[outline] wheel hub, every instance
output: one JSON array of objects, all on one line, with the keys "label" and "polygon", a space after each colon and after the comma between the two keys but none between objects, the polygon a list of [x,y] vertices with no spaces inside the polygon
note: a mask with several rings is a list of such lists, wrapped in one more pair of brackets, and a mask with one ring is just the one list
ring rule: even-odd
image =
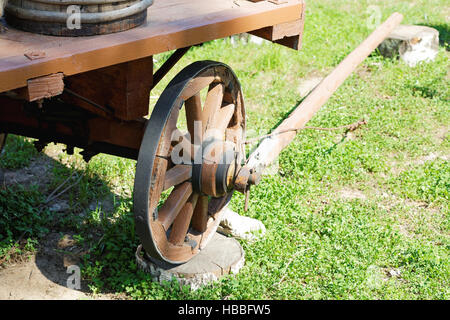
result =
[{"label": "wheel hub", "polygon": [[213,197],[221,197],[233,189],[238,166],[237,159],[237,149],[232,142],[226,141],[215,140],[202,146],[202,157],[194,162],[192,173],[192,179],[194,190]]}]

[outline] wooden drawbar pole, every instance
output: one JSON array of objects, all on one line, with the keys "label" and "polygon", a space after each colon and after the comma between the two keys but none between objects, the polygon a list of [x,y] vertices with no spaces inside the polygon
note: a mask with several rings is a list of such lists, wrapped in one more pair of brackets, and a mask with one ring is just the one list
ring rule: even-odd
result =
[{"label": "wooden drawbar pole", "polygon": [[339,87],[351,74],[356,69],[359,64],[365,60],[394,29],[403,20],[403,15],[399,13],[394,13],[336,67],[332,73],[328,75],[282,123],[273,131],[273,135],[263,140],[256,150],[251,154],[246,167],[260,172],[274,161],[282,151],[294,138],[297,130],[301,129],[328,100]]}]

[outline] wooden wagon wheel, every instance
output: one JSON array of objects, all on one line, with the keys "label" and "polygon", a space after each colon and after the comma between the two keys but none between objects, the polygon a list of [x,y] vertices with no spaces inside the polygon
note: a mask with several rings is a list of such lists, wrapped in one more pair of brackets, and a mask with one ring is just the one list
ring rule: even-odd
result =
[{"label": "wooden wagon wheel", "polygon": [[[199,61],[190,65],[180,72],[169,84],[160,97],[147,124],[137,162],[134,189],[134,206],[136,229],[146,253],[152,258],[173,264],[186,262],[196,255],[207,243],[219,225],[221,210],[231,198],[234,180],[244,153],[242,142],[245,130],[245,112],[241,87],[235,75],[229,67],[219,62],[207,61]],[[182,134],[180,126],[184,117],[178,116],[185,106],[187,134]]]}]

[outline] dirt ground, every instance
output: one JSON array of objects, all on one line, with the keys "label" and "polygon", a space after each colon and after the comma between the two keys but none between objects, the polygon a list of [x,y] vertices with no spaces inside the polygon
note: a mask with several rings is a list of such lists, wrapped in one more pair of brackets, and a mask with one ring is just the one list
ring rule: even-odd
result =
[{"label": "dirt ground", "polygon": [[62,237],[57,233],[50,233],[47,237],[40,242],[39,248],[36,253],[30,254],[24,254],[14,258],[13,263],[9,263],[5,266],[0,268],[0,300],[89,300],[93,299],[100,300],[104,300],[119,299],[120,297],[110,294],[102,294],[92,295],[81,280],[81,286],[79,290],[70,288],[70,284],[73,283],[70,278],[73,274],[68,267],[78,265],[79,261],[79,257],[83,254],[82,248],[77,247],[70,234],[67,234]]},{"label": "dirt ground", "polygon": [[[72,273],[68,273],[68,266],[78,265],[80,256],[84,253],[82,248],[78,247],[69,232],[63,235],[55,230],[39,241],[39,246],[35,253],[17,255],[7,263],[0,266],[0,300],[48,300],[109,299],[114,298],[107,295],[92,295],[82,282],[80,290],[68,289],[68,280]],[[6,186],[18,183],[25,184],[38,181],[43,186],[49,182],[49,176],[54,163],[51,152],[41,154],[32,161],[29,166],[18,170],[4,170],[4,177]],[[57,214],[69,209],[67,202],[62,199],[58,199],[50,205],[49,210]]]},{"label": "dirt ground", "polygon": [[8,266],[8,267],[0,272],[0,283],[1,281],[0,296],[0,300],[66,300],[91,299],[87,294],[81,291],[69,289],[60,283],[64,283],[64,278],[69,276],[61,266],[50,261],[33,256],[30,260]]},{"label": "dirt ground", "polygon": [[73,240],[70,235],[65,235],[62,239],[58,233],[50,233],[42,242],[39,249],[35,254],[27,255],[26,254],[15,258],[13,263],[8,264],[6,268],[0,269],[0,281],[2,285],[0,288],[0,299],[7,300],[9,299],[18,300],[28,299],[39,300],[43,299],[47,300],[56,299],[60,300],[91,299],[92,297],[85,293],[87,288],[79,288],[82,290],[75,290],[68,288],[68,280],[72,273],[67,273],[69,265],[76,265],[76,261],[77,253],[69,254],[64,253],[74,251]]}]

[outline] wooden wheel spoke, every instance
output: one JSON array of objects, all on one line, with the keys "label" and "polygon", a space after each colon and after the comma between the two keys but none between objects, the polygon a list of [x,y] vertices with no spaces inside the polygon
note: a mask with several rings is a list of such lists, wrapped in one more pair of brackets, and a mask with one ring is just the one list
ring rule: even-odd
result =
[{"label": "wooden wheel spoke", "polygon": [[166,171],[165,176],[164,186],[163,190],[166,190],[173,186],[179,185],[180,184],[191,178],[192,174],[192,166],[190,165],[177,165]]},{"label": "wooden wheel spoke", "polygon": [[197,203],[198,194],[192,194],[189,199],[183,207],[173,223],[171,232],[169,237],[169,241],[173,244],[178,245],[183,245],[184,241],[189,228],[192,216]]},{"label": "wooden wheel spoke", "polygon": [[202,107],[200,93],[197,94],[190,98],[185,101],[186,115],[187,124],[189,133],[191,138],[191,142],[199,144],[201,143],[202,134],[204,130],[202,127]]},{"label": "wooden wheel spoke", "polygon": [[192,185],[188,182],[184,182],[183,184],[176,186],[169,196],[167,200],[159,210],[158,215],[158,220],[163,226],[166,232],[170,226],[178,215],[180,211],[187,201],[189,197],[192,193]]},{"label": "wooden wheel spoke", "polygon": [[196,78],[192,79],[182,92],[181,97],[184,101],[192,97],[208,86],[215,80],[215,76],[213,72],[206,73]]},{"label": "wooden wheel spoke", "polygon": [[201,196],[200,196],[195,207],[195,209],[193,213],[192,222],[192,227],[198,231],[200,232],[204,232],[205,231],[207,227],[208,217],[208,200],[209,200],[208,196],[204,195],[203,195]]},{"label": "wooden wheel spoke", "polygon": [[224,85],[221,83],[216,83],[209,86],[209,91],[206,98],[205,105],[203,111],[203,126],[204,130],[208,129],[213,122],[217,112],[221,107],[224,95]]},{"label": "wooden wheel spoke", "polygon": [[149,205],[149,210],[153,210],[157,207],[159,199],[164,188],[164,178],[167,168],[169,162],[165,159],[159,158],[155,158],[155,167],[152,174],[155,182],[150,189],[150,193],[151,195]]},{"label": "wooden wheel spoke", "polygon": [[224,133],[227,128],[233,116],[235,109],[235,105],[233,104],[229,104],[225,106],[224,106],[218,111],[215,123],[215,127],[219,133]]}]

